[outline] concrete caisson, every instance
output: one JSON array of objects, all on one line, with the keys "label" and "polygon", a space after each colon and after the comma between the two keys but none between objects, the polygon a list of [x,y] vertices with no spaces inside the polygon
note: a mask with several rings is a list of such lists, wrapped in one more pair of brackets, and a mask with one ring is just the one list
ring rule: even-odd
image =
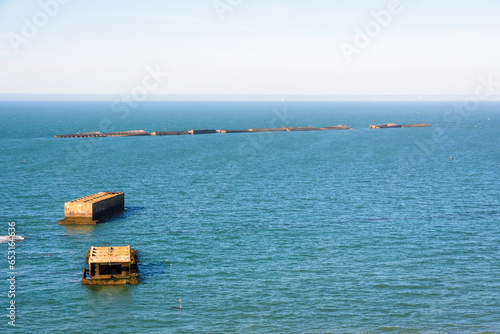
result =
[{"label": "concrete caisson", "polygon": [[430,127],[430,123],[426,123],[412,124],[403,125],[392,123],[383,123],[385,124],[380,124],[370,125],[370,128],[374,129],[393,128],[405,128],[424,127]]},{"label": "concrete caisson", "polygon": [[97,224],[114,215],[124,211],[124,192],[101,192],[64,203],[65,218],[58,223],[62,225],[68,225]]},{"label": "concrete caisson", "polygon": [[113,285],[132,284],[134,285],[139,283],[139,274],[137,262],[137,252],[129,246],[96,247],[92,246],[87,252],[86,259],[87,266],[83,270],[81,283],[85,285]]}]

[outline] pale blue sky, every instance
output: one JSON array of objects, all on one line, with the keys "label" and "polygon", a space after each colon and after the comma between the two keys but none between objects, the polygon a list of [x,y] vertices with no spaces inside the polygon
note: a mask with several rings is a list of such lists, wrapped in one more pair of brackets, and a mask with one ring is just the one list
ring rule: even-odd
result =
[{"label": "pale blue sky", "polygon": [[[314,0],[200,0],[183,1],[163,0],[51,0],[31,1],[0,0],[0,94],[127,94],[148,75],[147,68],[160,68],[171,75],[159,85],[147,91],[151,94],[252,94],[405,95],[472,95],[480,76],[492,75],[500,82],[500,0],[400,0],[399,13],[393,15],[378,32],[374,32],[367,47],[354,44],[357,28],[363,30],[376,21],[371,13],[387,9],[391,1],[367,0],[336,1]],[[350,44],[358,50],[347,58],[340,46]],[[229,6],[222,19],[214,7],[216,3]],[[41,27],[36,34],[26,28],[28,22],[37,24]],[[45,11],[40,4],[52,4]]]}]

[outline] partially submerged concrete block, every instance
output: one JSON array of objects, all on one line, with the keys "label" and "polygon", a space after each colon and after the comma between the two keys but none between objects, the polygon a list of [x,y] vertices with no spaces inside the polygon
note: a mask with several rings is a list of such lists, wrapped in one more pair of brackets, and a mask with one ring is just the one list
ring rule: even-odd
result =
[{"label": "partially submerged concrete block", "polygon": [[354,128],[343,125],[337,125],[335,126],[330,126],[319,128],[322,130],[351,130]]},{"label": "partially submerged concrete block", "polygon": [[321,130],[320,128],[316,127],[288,127],[287,126],[286,131],[317,131]]},{"label": "partially submerged concrete block", "polygon": [[286,128],[253,128],[248,130],[251,132],[278,132],[287,131]]},{"label": "partially submerged concrete block", "polygon": [[182,135],[187,135],[191,134],[187,131],[156,131],[150,134],[153,136],[165,136]]},{"label": "partially submerged concrete block", "polygon": [[419,127],[429,127],[432,125],[429,123],[421,123],[419,124],[409,124],[401,126],[404,128]]},{"label": "partially submerged concrete block", "polygon": [[102,192],[87,196],[65,203],[64,207],[65,214],[65,218],[58,223],[62,225],[96,224],[97,224],[114,215],[124,211],[124,192]]},{"label": "partially submerged concrete block", "polygon": [[241,133],[250,132],[250,130],[217,130],[217,133]]},{"label": "partially submerged concrete block", "polygon": [[114,132],[105,133],[104,135],[107,137],[112,137],[131,136],[147,136],[151,135],[147,132],[143,130],[134,130],[130,131],[126,131]]},{"label": "partially submerged concrete block", "polygon": [[203,134],[213,134],[217,133],[217,130],[213,129],[202,129],[198,130],[191,130],[187,132],[192,135]]},{"label": "partially submerged concrete block", "polygon": [[105,137],[106,135],[100,132],[88,132],[84,133],[67,134],[63,135],[55,135],[55,138],[80,138],[99,137]]},{"label": "partially submerged concrete block", "polygon": [[83,273],[81,283],[85,285],[110,285],[139,284],[139,274],[137,262],[138,263],[136,251],[128,246],[98,247],[93,246],[87,251],[86,260],[88,267],[83,268]]},{"label": "partially submerged concrete block", "polygon": [[382,124],[370,125],[370,128],[374,129],[391,128],[402,128],[421,127],[430,127],[430,124],[428,123],[412,124],[403,125],[392,123],[386,123]]},{"label": "partially submerged concrete block", "polygon": [[402,128],[402,125],[397,124],[393,123],[383,123],[385,124],[380,124],[370,125],[370,128],[374,129],[389,128]]}]

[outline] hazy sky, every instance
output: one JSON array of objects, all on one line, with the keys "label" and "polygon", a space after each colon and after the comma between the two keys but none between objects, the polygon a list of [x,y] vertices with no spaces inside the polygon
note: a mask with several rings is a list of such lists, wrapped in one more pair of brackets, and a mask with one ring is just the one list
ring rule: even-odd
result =
[{"label": "hazy sky", "polygon": [[195,0],[185,1],[163,0],[44,0],[38,1],[0,0],[0,93],[123,94],[133,91],[151,94],[327,94],[335,95],[396,94],[419,95],[453,94],[462,95],[472,94],[478,83],[478,77],[491,75],[500,82],[500,1],[496,0],[348,0]]}]

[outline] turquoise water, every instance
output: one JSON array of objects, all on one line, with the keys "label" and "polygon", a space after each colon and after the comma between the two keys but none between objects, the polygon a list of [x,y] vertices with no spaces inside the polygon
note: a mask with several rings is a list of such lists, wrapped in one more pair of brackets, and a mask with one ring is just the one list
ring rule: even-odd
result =
[{"label": "turquoise water", "polygon": [[[476,110],[461,114],[446,112],[454,103],[312,103],[234,103],[145,103],[119,112],[110,102],[1,102],[0,109],[1,222],[6,236],[8,222],[16,222],[16,233],[28,238],[16,244],[16,329],[21,332],[212,333],[273,333],[500,332],[500,103],[484,103]],[[79,284],[87,250],[90,246],[129,245],[139,251],[141,282],[138,286],[90,287]],[[326,126],[339,124],[355,127],[354,131],[333,131],[120,138],[54,139],[55,134],[101,130],[104,125],[110,130],[143,130],[238,129],[281,126]],[[64,202],[99,191],[125,191],[127,211],[109,222],[95,226],[79,227],[59,226]],[[7,244],[0,244],[0,304],[6,316],[9,303]],[[370,130],[368,125],[387,122],[404,123],[431,122],[432,128]],[[2,315],[1,331],[14,329]]]}]

